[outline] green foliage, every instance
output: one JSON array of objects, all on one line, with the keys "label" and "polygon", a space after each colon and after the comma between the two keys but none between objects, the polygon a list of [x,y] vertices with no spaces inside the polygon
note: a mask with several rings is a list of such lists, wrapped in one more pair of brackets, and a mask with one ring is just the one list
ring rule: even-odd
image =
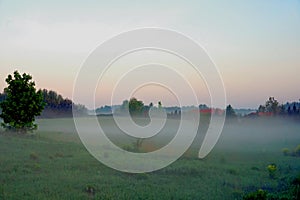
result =
[{"label": "green foliage", "polygon": [[276,175],[277,168],[276,164],[271,164],[267,166],[267,169],[269,173],[269,177],[273,179],[275,178],[275,173]]},{"label": "green foliage", "polygon": [[265,191],[261,189],[257,190],[257,191],[246,194],[243,198],[245,200],[296,200],[300,199],[300,173],[297,177],[292,179],[286,180],[282,183],[280,184],[285,184],[285,186],[277,191],[272,193],[270,192]]},{"label": "green foliage", "polygon": [[131,115],[135,115],[142,114],[143,109],[144,105],[144,103],[143,102],[138,100],[135,98],[131,98],[129,102],[129,111]]},{"label": "green foliage", "polygon": [[60,95],[55,92],[55,91],[43,89],[42,92],[43,97],[45,104],[45,108],[43,112],[42,113],[42,117],[68,117],[72,116],[72,111],[77,113],[76,114],[84,115],[87,114],[87,108],[83,105],[78,104],[74,104],[73,101],[67,98],[64,98]]},{"label": "green foliage", "polygon": [[283,155],[286,156],[290,155],[290,150],[287,148],[283,148],[282,151]]},{"label": "green foliage", "polygon": [[37,155],[35,152],[30,153],[30,156],[29,156],[31,160],[35,160],[35,161],[39,159],[38,153]]},{"label": "green foliage", "polygon": [[279,104],[277,100],[273,97],[269,97],[269,99],[270,100],[266,101],[265,108],[266,106],[266,111],[269,112],[273,112],[271,113],[277,114],[279,110]]},{"label": "green foliage", "polygon": [[143,138],[137,138],[133,143],[132,141],[132,145],[124,145],[122,148],[127,151],[134,152],[139,153],[137,152],[142,152],[142,144],[144,140]]},{"label": "green foliage", "polygon": [[294,152],[295,156],[296,156],[300,157],[300,145],[299,145],[295,148]]},{"label": "green foliage", "polygon": [[295,149],[292,151],[291,151],[287,148],[283,148],[282,151],[285,156],[291,156],[300,157],[300,145],[297,145]]},{"label": "green foliage", "polygon": [[34,130],[38,127],[34,122],[36,116],[40,115],[44,107],[43,97],[41,91],[36,91],[35,86],[35,82],[31,81],[32,77],[25,73],[21,76],[18,71],[14,71],[14,78],[10,74],[6,80],[8,87],[3,90],[7,96],[5,100],[0,103],[0,107],[2,108],[2,112],[0,116],[5,121],[1,124],[5,129],[24,133],[28,131]]},{"label": "green foliage", "polygon": [[248,194],[243,197],[243,200],[267,200],[267,194],[269,194],[265,191],[261,189],[260,189],[256,191]]},{"label": "green foliage", "polygon": [[[35,135],[0,134],[0,194],[0,199],[121,199],[129,199],[133,200],[142,199],[217,199],[243,199],[244,193],[256,191],[260,188],[267,193],[267,199],[271,200],[286,199],[299,199],[299,186],[300,178],[294,179],[299,170],[300,159],[293,157],[285,157],[278,154],[283,145],[292,145],[296,147],[300,137],[298,133],[300,124],[286,124],[278,126],[274,124],[275,128],[270,133],[271,140],[261,145],[257,145],[258,139],[249,137],[255,134],[267,137],[265,131],[271,129],[269,125],[254,132],[246,128],[249,134],[246,141],[235,144],[246,136],[244,130],[239,125],[237,134],[229,137],[228,133],[236,130],[231,128],[223,134],[224,140],[220,140],[219,147],[214,149],[210,155],[204,159],[182,157],[167,167],[155,172],[143,174],[133,174],[121,173],[102,164],[90,155],[79,139],[77,134],[74,130],[74,123],[72,118],[68,119],[38,119],[39,129],[39,138]],[[277,169],[277,179],[269,179],[266,168],[271,161],[276,162]],[[132,147],[133,139],[127,140],[121,138],[115,142],[119,145],[128,144]],[[111,126],[113,119],[109,117],[99,117],[99,121],[104,121],[106,126]],[[120,156],[120,160],[125,158],[121,155],[117,155],[108,149],[99,153],[109,152],[109,158]],[[38,161],[33,160],[28,157],[33,152],[38,153]],[[283,137],[273,137],[279,134],[289,134],[286,141],[282,140]],[[150,142],[145,139],[143,147],[147,146]],[[271,150],[262,153],[262,148]],[[199,146],[195,148],[197,155]],[[224,163],[221,158],[227,158]],[[289,167],[289,171],[284,170]]]},{"label": "green foliage", "polygon": [[141,152],[142,150],[142,144],[144,140],[143,138],[137,138],[135,142],[133,143],[134,151],[135,152]]},{"label": "green foliage", "polygon": [[88,185],[85,187],[85,192],[92,196],[96,194],[95,193],[96,191],[94,186]]}]

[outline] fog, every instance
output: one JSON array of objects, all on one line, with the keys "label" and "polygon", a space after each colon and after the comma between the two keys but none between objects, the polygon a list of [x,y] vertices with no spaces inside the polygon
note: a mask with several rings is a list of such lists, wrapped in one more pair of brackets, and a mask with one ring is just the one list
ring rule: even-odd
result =
[{"label": "fog", "polygon": [[[75,128],[73,119],[56,119],[38,120],[40,127],[40,131],[57,132],[63,135],[68,135],[79,138],[78,142],[82,142],[90,153],[96,158],[111,167],[122,171],[133,172],[141,172],[154,171],[170,164],[178,159],[187,157],[191,158],[198,159],[199,151],[209,128],[209,116],[201,117],[198,129],[195,129],[195,124],[192,120],[184,122],[184,127],[180,118],[167,118],[163,127],[156,135],[146,138],[141,139],[129,135],[123,131],[124,127],[119,127],[111,116],[105,117],[92,117],[74,118],[76,124]],[[300,126],[299,119],[269,117],[271,118],[254,118],[226,119],[221,135],[210,153],[201,160],[208,160],[220,155],[229,160],[233,158],[241,161],[246,162],[248,158],[256,159],[259,161],[268,159],[269,154],[282,155],[282,148],[288,148],[292,150],[300,143]],[[133,122],[140,126],[147,126],[151,120],[147,118],[141,118],[135,117]],[[147,164],[143,163],[147,160]],[[108,159],[107,155],[110,155]]]},{"label": "fog", "polygon": [[[221,149],[241,151],[279,151],[281,148],[294,146],[300,143],[300,119],[284,118],[267,118],[261,117],[263,118],[248,119],[250,118],[232,119],[226,120],[220,137],[214,149]],[[99,133],[98,128],[101,127],[106,136],[115,144],[120,146],[120,147],[132,144],[138,138],[134,137],[131,137],[119,128],[112,117],[98,117],[99,127],[93,127],[94,125],[90,122],[92,118],[82,118],[84,121],[84,128],[87,132],[91,131],[95,131],[94,135]],[[148,144],[152,144],[151,148],[144,150],[147,152],[153,151],[162,147],[171,141],[175,136],[180,124],[180,119],[170,119],[168,118],[162,129],[155,136],[144,139],[143,140],[144,145]],[[77,134],[73,119],[41,119],[37,120],[40,131],[65,133],[72,134]],[[209,121],[207,118],[201,118],[197,133],[193,143],[192,148],[199,149],[202,143],[208,127]],[[146,126],[150,121],[150,119],[144,118],[135,118],[134,121],[140,126]],[[193,131],[187,129],[185,134],[188,134]]]}]

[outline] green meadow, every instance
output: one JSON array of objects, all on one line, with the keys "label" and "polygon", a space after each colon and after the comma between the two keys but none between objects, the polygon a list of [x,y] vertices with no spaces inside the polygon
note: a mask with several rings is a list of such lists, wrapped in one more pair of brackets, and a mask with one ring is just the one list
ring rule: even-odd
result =
[{"label": "green meadow", "polygon": [[[261,189],[273,194],[283,194],[291,180],[300,173],[300,158],[290,155],[300,143],[300,122],[288,119],[245,119],[234,121],[227,121],[217,144],[210,154],[204,159],[196,158],[207,126],[207,122],[203,122],[193,145],[182,157],[170,165],[160,170],[151,173],[133,174],[119,172],[104,165],[90,155],[81,142],[75,128],[73,119],[69,118],[61,119],[38,119],[39,129],[34,133],[23,135],[1,131],[0,138],[0,199],[136,199],[241,199],[248,193]],[[137,148],[135,139],[122,135],[111,117],[99,117],[99,121],[109,138],[120,147],[133,151],[149,152],[159,148],[172,139],[178,126],[178,119],[168,119],[165,127],[160,134],[164,139],[158,139],[159,136],[144,140]],[[137,124],[148,124],[147,119],[136,119]],[[276,170],[271,172],[267,169],[270,164],[276,164]]]}]

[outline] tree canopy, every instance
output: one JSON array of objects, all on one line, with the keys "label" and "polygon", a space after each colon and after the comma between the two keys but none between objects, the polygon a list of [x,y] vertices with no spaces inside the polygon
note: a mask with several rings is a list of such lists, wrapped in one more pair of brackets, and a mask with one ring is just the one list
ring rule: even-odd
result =
[{"label": "tree canopy", "polygon": [[138,100],[135,98],[131,98],[129,102],[129,111],[131,115],[143,114],[142,113],[144,107],[144,103],[143,102]]},{"label": "tree canopy", "polygon": [[40,115],[43,109],[45,104],[43,100],[42,91],[36,91],[35,84],[32,80],[32,76],[25,73],[21,75],[18,71],[15,71],[13,75],[9,75],[6,79],[8,86],[3,90],[6,96],[0,104],[2,111],[0,117],[3,118],[3,122],[0,124],[6,129],[7,129],[19,132],[26,132],[29,130],[33,130],[37,128],[37,126],[34,122],[36,116]]},{"label": "tree canopy", "polygon": [[229,117],[236,117],[237,116],[236,113],[231,105],[229,104],[226,108],[226,116]]},{"label": "tree canopy", "polygon": [[84,115],[87,114],[87,110],[85,106],[84,105],[76,104],[71,100],[67,98],[63,98],[61,95],[54,91],[50,90],[42,89],[44,90],[41,90],[45,104],[45,108],[43,112],[42,113],[42,117],[47,117],[45,118],[52,117],[71,117],[72,115],[72,111],[77,112],[75,113],[80,114]]}]

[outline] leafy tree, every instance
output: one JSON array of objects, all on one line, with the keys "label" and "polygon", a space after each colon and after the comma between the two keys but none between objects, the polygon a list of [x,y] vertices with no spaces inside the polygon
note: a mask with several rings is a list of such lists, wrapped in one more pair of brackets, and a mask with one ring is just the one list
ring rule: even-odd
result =
[{"label": "leafy tree", "polygon": [[261,105],[260,105],[258,109],[258,112],[265,112],[266,110],[265,106]]},{"label": "leafy tree", "polygon": [[131,98],[129,102],[129,111],[131,115],[134,115],[141,114],[143,110],[144,104],[143,102],[138,100],[135,98]]},{"label": "leafy tree", "polygon": [[293,108],[293,112],[294,114],[298,112],[297,111],[296,104],[294,102]]},{"label": "leafy tree", "polygon": [[42,92],[35,89],[35,83],[36,82],[32,81],[32,76],[25,73],[21,76],[18,71],[14,71],[14,78],[9,74],[6,80],[8,87],[3,90],[7,96],[5,100],[0,103],[0,107],[2,108],[2,112],[0,116],[3,120],[2,126],[7,129],[12,130],[19,132],[26,133],[29,129],[29,131],[33,130],[37,128],[37,124],[34,124],[35,116],[40,115],[45,105],[43,99]]},{"label": "leafy tree", "polygon": [[279,109],[279,104],[277,100],[273,97],[269,97],[268,101],[266,102],[265,107],[267,112],[270,112],[276,115],[277,113],[278,115]]},{"label": "leafy tree", "polygon": [[199,107],[200,111],[201,110],[209,109],[209,107],[205,104],[200,104]]},{"label": "leafy tree", "polygon": [[160,100],[158,103],[158,108],[161,109],[162,108],[162,104]]},{"label": "leafy tree", "polygon": [[231,105],[228,105],[226,108],[226,116],[231,117],[236,117],[237,116],[234,110]]},{"label": "leafy tree", "polygon": [[68,116],[72,116],[72,112],[77,112],[75,113],[84,115],[88,112],[85,106],[79,104],[75,104],[69,99],[68,98],[64,99],[61,95],[57,94],[57,92],[51,90],[49,91],[45,89],[41,90],[45,104],[45,108],[42,113],[42,117],[51,117],[64,116],[64,117]]}]

